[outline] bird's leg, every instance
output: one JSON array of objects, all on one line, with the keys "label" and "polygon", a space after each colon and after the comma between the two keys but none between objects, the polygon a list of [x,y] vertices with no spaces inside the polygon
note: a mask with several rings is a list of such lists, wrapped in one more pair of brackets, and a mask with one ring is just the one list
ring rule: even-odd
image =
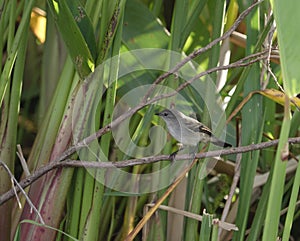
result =
[{"label": "bird's leg", "polygon": [[169,159],[172,161],[174,161],[177,154],[177,153],[183,149],[184,149],[183,144],[179,143],[177,143],[177,146],[179,146],[179,149],[176,151],[170,154]]},{"label": "bird's leg", "polygon": [[196,155],[198,152],[198,146],[194,146],[196,147],[189,147],[189,154],[192,155],[192,159],[194,160],[196,156]]},{"label": "bird's leg", "polygon": [[207,147],[209,145],[205,144],[200,150],[200,152],[198,150],[198,146],[190,146],[189,149],[189,155],[193,156],[192,157],[192,161],[193,160],[195,159],[197,154],[200,153],[203,153]]},{"label": "bird's leg", "polygon": [[170,154],[169,159],[172,161],[174,161],[176,156],[179,151],[179,150],[176,151]]}]

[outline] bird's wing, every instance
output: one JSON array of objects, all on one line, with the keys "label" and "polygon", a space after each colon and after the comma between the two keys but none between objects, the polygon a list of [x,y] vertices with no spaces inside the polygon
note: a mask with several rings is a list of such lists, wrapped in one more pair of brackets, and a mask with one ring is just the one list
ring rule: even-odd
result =
[{"label": "bird's wing", "polygon": [[201,124],[202,125],[199,125],[198,131],[202,133],[204,133],[208,135],[209,136],[213,136],[211,130],[207,127],[205,125]]},{"label": "bird's wing", "polygon": [[183,119],[184,125],[189,129],[195,132],[198,132],[207,134],[208,136],[212,136],[212,133],[210,129],[203,124],[194,119],[191,118],[188,120]]}]

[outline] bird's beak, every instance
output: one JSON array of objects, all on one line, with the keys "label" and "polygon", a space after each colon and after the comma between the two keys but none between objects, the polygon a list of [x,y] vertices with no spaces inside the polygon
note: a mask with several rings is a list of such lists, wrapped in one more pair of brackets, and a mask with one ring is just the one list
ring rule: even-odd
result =
[{"label": "bird's beak", "polygon": [[160,116],[160,112],[156,112],[155,115]]}]

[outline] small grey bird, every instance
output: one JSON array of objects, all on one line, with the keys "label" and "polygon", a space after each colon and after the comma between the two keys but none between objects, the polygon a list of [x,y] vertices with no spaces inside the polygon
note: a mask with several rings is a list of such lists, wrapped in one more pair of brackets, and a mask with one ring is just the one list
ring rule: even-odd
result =
[{"label": "small grey bird", "polygon": [[187,116],[177,110],[172,109],[172,110],[166,109],[161,112],[155,114],[160,116],[166,123],[168,129],[171,135],[178,141],[184,145],[191,146],[197,146],[200,141],[205,143],[210,142],[217,146],[226,147],[231,147],[232,145],[228,143],[224,142],[220,140],[214,136],[209,128],[197,120]]}]

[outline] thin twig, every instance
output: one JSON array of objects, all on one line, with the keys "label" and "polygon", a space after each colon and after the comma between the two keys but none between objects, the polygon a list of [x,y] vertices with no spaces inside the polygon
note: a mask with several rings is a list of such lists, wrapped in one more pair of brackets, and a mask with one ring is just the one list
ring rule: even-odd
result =
[{"label": "thin twig", "polygon": [[175,91],[165,94],[164,94],[154,97],[146,102],[145,105],[153,104],[159,100],[167,98],[169,98],[176,95],[178,92],[182,90],[188,86],[193,82],[206,75],[208,75],[214,72],[215,72],[227,69],[242,67],[248,66],[259,61],[263,60],[268,57],[266,55],[267,51],[263,51],[263,52],[256,53],[248,56],[228,65],[214,67],[205,71],[202,72],[196,75],[179,86]]},{"label": "thin twig", "polygon": [[[230,189],[229,194],[227,199],[222,213],[221,220],[224,223],[228,215],[230,207],[232,203],[233,196],[235,192],[240,176],[240,169],[242,157],[242,153],[238,153],[236,159],[235,171],[232,183]],[[241,137],[239,134],[239,141],[238,146],[242,145],[241,144]],[[221,235],[222,229],[219,229],[219,238]]]},{"label": "thin twig", "polygon": [[[77,143],[69,148],[58,158],[53,162],[60,161],[65,159],[79,149],[86,146],[94,140],[98,138],[108,132],[113,128],[118,125],[125,120],[144,107],[168,96],[162,95],[152,99],[148,100],[149,97],[158,83],[165,79],[170,75],[175,73],[182,67],[191,60],[196,57],[208,50],[221,41],[229,37],[232,33],[239,25],[244,18],[249,14],[252,9],[264,0],[256,2],[252,5],[239,15],[239,16],[230,29],[226,32],[220,37],[216,39],[211,42],[205,47],[196,50],[177,64],[174,68],[158,77],[154,82],[150,88],[144,99],[139,104],[123,114],[114,120],[114,121],[100,129],[95,133],[87,137],[83,140]],[[200,77],[213,72],[230,68],[234,68],[234,63],[227,66],[220,66],[207,71],[203,72]],[[187,85],[179,87],[179,88],[184,89]],[[240,67],[245,66],[244,64],[235,67]],[[191,78],[190,83],[195,80]],[[199,79],[198,75],[195,79]],[[244,58],[243,61],[247,58],[250,56]],[[175,92],[173,95],[177,94]]]},{"label": "thin twig", "polygon": [[[196,50],[177,64],[174,68],[158,77],[154,82],[145,96],[143,100],[139,104],[123,114],[117,118],[110,124],[102,128],[94,134],[86,138],[80,142],[75,145],[71,147],[62,154],[61,157],[54,161],[61,161],[65,159],[72,154],[78,149],[85,146],[94,140],[98,138],[109,131],[114,127],[121,123],[123,121],[131,116],[139,110],[148,105],[160,99],[158,98],[152,99],[152,101],[147,100],[158,83],[165,79],[172,74],[176,73],[183,66],[194,58],[198,56],[211,48],[216,44],[225,39],[229,37],[232,33],[239,25],[244,18],[249,14],[252,9],[264,0],[256,2],[252,5],[239,15],[239,16],[230,29],[226,32],[220,37],[216,39],[211,42],[205,47]],[[206,72],[206,74],[211,73],[215,71],[222,70],[226,69],[227,66],[220,66],[215,68],[211,72],[207,71],[200,76],[204,76]],[[161,98],[167,98],[162,95]],[[186,86],[182,86],[183,89]],[[234,68],[233,66],[229,68]]]},{"label": "thin twig", "polygon": [[[202,222],[203,218],[201,215],[197,214],[182,210],[176,209],[178,208],[170,207],[165,205],[161,205],[157,208],[159,209],[178,214],[178,215],[182,215],[189,218],[194,219],[198,221]],[[226,222],[221,221],[217,219],[213,219],[212,221],[212,225],[217,225],[221,228],[228,231],[238,231],[238,227],[234,224]],[[155,205],[153,204],[146,204],[147,206],[152,207]]]},{"label": "thin twig", "polygon": [[266,54],[265,56],[266,51],[264,51],[262,52],[256,53],[245,57],[233,63],[227,65],[214,67],[206,71],[200,73],[196,75],[192,78],[181,85],[176,89],[176,92],[178,92],[183,89],[194,81],[206,75],[222,70],[234,68],[245,67],[262,60],[267,58]]},{"label": "thin twig", "polygon": [[[13,188],[11,190],[15,196],[16,194],[17,196],[17,192],[20,191],[22,192],[31,208],[33,209],[39,218],[41,223],[44,224],[46,224],[45,223],[40,213],[31,201],[24,189],[22,187],[15,178],[14,176],[8,167],[4,162],[0,160],[0,165],[2,165],[7,172],[11,179],[12,180],[13,180],[12,184],[15,183],[17,187],[16,189],[13,185]],[[18,197],[17,200],[19,200]]]},{"label": "thin twig", "polygon": [[[280,85],[278,80],[276,76],[273,72],[271,67],[270,62],[272,48],[272,44],[273,36],[276,30],[276,25],[275,20],[274,20],[270,30],[269,33],[268,40],[268,44],[267,48],[269,49],[268,54],[267,63],[265,64],[263,63],[265,66],[269,74],[271,75],[279,89],[286,95],[286,93],[282,86]],[[298,110],[299,111],[300,111],[300,107],[291,97],[290,100]]]},{"label": "thin twig", "polygon": [[194,81],[204,76],[212,73],[218,71],[232,68],[243,67],[250,65],[265,58],[266,51],[256,53],[248,56],[228,65],[224,66],[220,66],[214,67],[210,69],[200,73],[181,85],[173,92],[167,94],[163,94],[155,97],[149,100],[144,103],[142,102],[137,105],[117,118],[109,124],[100,129],[95,133],[87,137],[74,145],[70,147],[64,152],[62,153],[60,157],[53,161],[56,162],[61,161],[65,159],[76,151],[86,146],[93,141],[98,138],[105,134],[131,116],[139,110],[150,104],[154,103],[161,99],[168,98],[177,94],[181,90],[188,86]]},{"label": "thin twig", "polygon": [[[56,168],[65,167],[73,167],[96,168],[121,168],[139,165],[153,163],[165,160],[170,160],[170,155],[161,155],[159,156],[154,156],[146,157],[138,159],[133,159],[117,162],[100,162],[80,161],[68,159],[63,161],[52,162],[45,166],[39,168],[32,174],[24,179],[20,181],[16,188],[17,192],[19,192],[20,188],[24,188],[30,185],[36,180],[50,171]],[[249,146],[235,147],[226,149],[211,151],[195,155],[190,155],[186,154],[182,155],[177,155],[175,160],[189,160],[194,157],[198,159],[212,157],[216,157],[247,152],[257,150],[265,149],[272,146],[276,146],[280,140],[276,139],[271,141],[248,145]],[[15,195],[12,189],[5,193],[0,196],[0,205],[2,204],[14,196]],[[293,138],[289,138],[288,142],[292,144],[300,143],[300,137]]]},{"label": "thin twig", "polygon": [[[288,212],[289,206],[285,208],[280,211],[280,216],[281,216]],[[300,204],[300,200],[299,200],[295,203],[295,207],[299,206]]]},{"label": "thin twig", "polygon": [[176,179],[167,189],[164,193],[155,203],[148,211],[138,223],[135,227],[128,235],[125,239],[125,241],[130,241],[134,240],[134,239],[139,232],[149,220],[154,213],[155,213],[158,208],[174,190],[196,163],[197,161],[197,159],[193,157],[194,158],[192,163],[191,163],[185,168],[184,169]]},{"label": "thin twig", "polygon": [[151,94],[155,88],[155,86],[171,75],[177,72],[182,67],[193,59],[197,57],[201,54],[212,48],[214,46],[225,39],[230,37],[230,36],[237,28],[243,20],[252,10],[254,8],[262,2],[264,1],[262,0],[263,1],[258,1],[252,5],[242,12],[230,28],[221,36],[210,42],[209,44],[202,48],[196,50],[190,54],[181,61],[172,69],[158,77],[148,91],[143,99],[142,103],[146,103]]},{"label": "thin twig", "polygon": [[[46,166],[42,167],[46,172],[58,167],[61,161],[65,160],[69,156],[75,152],[79,149],[85,147],[94,140],[98,138],[108,132],[114,127],[118,125],[125,120],[144,107],[157,101],[157,100],[170,97],[166,95],[161,95],[149,100],[146,98],[140,103],[114,120],[114,121],[100,129],[95,133],[87,137],[81,141],[70,147],[66,151],[61,154],[61,156],[54,160]],[[160,76],[153,84],[153,88],[160,82],[171,74],[175,73],[183,66],[191,60],[212,47],[216,44],[228,37],[230,37],[231,34],[237,27],[245,17],[249,14],[252,9],[264,0],[256,2],[239,15],[237,19],[230,29],[226,32],[221,37],[214,40],[205,47],[200,49],[196,50],[180,62],[172,69],[166,73]],[[189,80],[189,83],[185,83],[178,88],[173,95],[175,95],[177,91],[183,89],[195,80],[205,75],[213,72],[230,68],[241,67],[251,64],[264,58],[263,57],[259,57],[246,63],[243,62],[249,58],[253,58],[256,54],[253,55],[249,56],[227,66],[222,66],[216,67],[201,73],[193,78]],[[24,179],[20,183],[23,188],[29,185],[34,181],[45,173],[36,171],[35,173]],[[6,197],[7,193],[0,196],[0,205],[5,201],[3,197]],[[11,192],[8,199],[13,196],[13,192]],[[160,160],[154,158],[153,162]],[[164,159],[169,159],[165,155]],[[146,158],[146,162],[150,160]],[[257,55],[262,55],[259,52]]]},{"label": "thin twig", "polygon": [[21,146],[18,143],[17,147],[17,151],[18,149],[17,153],[16,153],[19,158],[20,161],[24,172],[25,176],[29,176],[30,174],[29,169],[27,165],[27,163],[24,157]]},{"label": "thin twig", "polygon": [[[53,168],[62,167],[74,167],[97,168],[121,168],[134,166],[138,165],[149,164],[165,160],[170,160],[170,155],[160,155],[158,156],[153,156],[127,160],[118,162],[96,162],[98,161],[93,162],[85,160],[79,160],[81,161],[76,160],[68,159],[62,162],[60,162],[53,166]],[[235,147],[226,149],[210,151],[194,155],[186,154],[180,155],[176,155],[175,160],[179,161],[180,160],[189,160],[194,157],[198,159],[205,158],[210,158],[215,157],[224,156],[252,151],[264,149],[277,145],[279,141],[278,139],[271,141],[248,145],[248,146]],[[300,143],[300,137],[293,138],[289,138],[288,141],[290,143]]]},{"label": "thin twig", "polygon": [[10,178],[13,191],[14,191],[14,194],[17,200],[17,203],[20,209],[22,208],[22,205],[16,190],[15,188],[14,181],[12,178]]}]

